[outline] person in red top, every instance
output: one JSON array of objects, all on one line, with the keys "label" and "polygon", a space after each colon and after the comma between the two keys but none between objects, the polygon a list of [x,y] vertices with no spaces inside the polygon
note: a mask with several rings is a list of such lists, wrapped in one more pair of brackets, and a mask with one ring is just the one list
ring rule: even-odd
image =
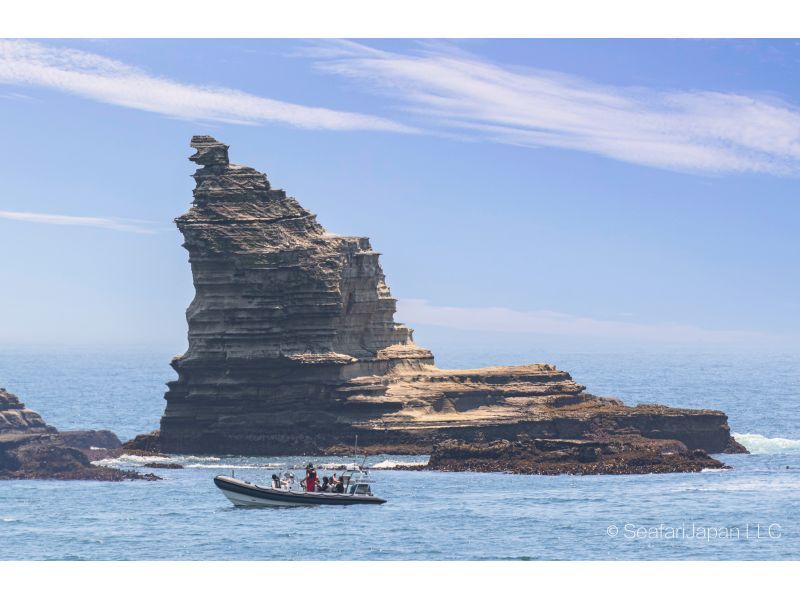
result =
[{"label": "person in red top", "polygon": [[305,484],[306,490],[308,492],[312,492],[316,491],[316,487],[318,482],[317,478],[317,474],[314,468],[312,463],[309,463],[306,469],[306,477],[300,482]]}]

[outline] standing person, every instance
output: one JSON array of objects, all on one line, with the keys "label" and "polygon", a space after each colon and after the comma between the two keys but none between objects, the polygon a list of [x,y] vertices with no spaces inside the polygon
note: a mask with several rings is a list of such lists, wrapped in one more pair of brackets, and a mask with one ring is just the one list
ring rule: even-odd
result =
[{"label": "standing person", "polygon": [[317,475],[312,463],[309,463],[306,468],[306,474],[305,478],[301,482],[301,484],[305,484],[306,492],[312,492],[316,491],[316,487],[318,482]]}]

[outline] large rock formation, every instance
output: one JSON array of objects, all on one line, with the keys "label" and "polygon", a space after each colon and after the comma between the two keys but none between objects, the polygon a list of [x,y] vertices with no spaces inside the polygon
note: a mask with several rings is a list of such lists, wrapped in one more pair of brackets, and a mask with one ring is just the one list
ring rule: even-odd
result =
[{"label": "large rock formation", "polygon": [[187,311],[189,348],[171,362],[179,377],[168,384],[167,407],[161,422],[160,449],[170,452],[261,454],[315,453],[352,444],[357,433],[360,446],[376,451],[427,453],[436,441],[452,438],[474,441],[528,437],[578,439],[602,433],[640,434],[648,438],[678,440],[690,448],[719,452],[738,447],[730,436],[724,412],[677,409],[660,406],[626,407],[618,400],[590,395],[565,372],[543,364],[456,371],[436,369],[431,352],[414,344],[411,329],[394,321],[395,306],[376,254],[367,238],[332,235],[320,226],[314,216],[281,190],[272,189],[265,175],[248,167],[228,163],[228,147],[210,137],[197,135],[190,144],[197,151],[190,159],[198,164],[193,207],[176,221],[188,249],[196,295]]},{"label": "large rock formation", "polygon": [[151,474],[143,476],[137,473],[92,465],[89,458],[94,449],[118,449],[120,442],[116,435],[106,430],[93,430],[60,432],[55,428],[46,424],[39,414],[26,408],[15,396],[0,387],[0,480],[23,479],[87,480],[118,481],[132,479],[159,479]]}]

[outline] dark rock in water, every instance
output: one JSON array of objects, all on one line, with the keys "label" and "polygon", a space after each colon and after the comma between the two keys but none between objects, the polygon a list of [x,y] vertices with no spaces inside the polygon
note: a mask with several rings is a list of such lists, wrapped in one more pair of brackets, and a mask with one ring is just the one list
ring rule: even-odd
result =
[{"label": "dark rock in water", "polygon": [[652,439],[677,440],[689,448],[715,452],[741,449],[731,438],[726,415],[720,411],[679,409],[655,405],[628,407],[615,399],[595,396],[552,365],[534,364],[465,370],[439,370],[430,351],[415,345],[410,328],[394,321],[395,306],[378,258],[366,237],[331,235],[317,221],[315,216],[281,190],[273,189],[263,172],[228,162],[228,147],[205,135],[192,138],[197,165],[193,207],[176,220],[188,250],[196,294],[187,311],[189,349],[171,362],[179,378],[169,383],[159,436],[141,436],[130,443],[131,447],[177,453],[287,454],[320,453],[351,446],[357,434],[360,448],[390,452],[429,453],[434,443],[447,439],[503,441],[523,435],[545,439],[580,439],[599,434],[635,434]]},{"label": "dark rock in water", "polygon": [[82,430],[80,431],[64,431],[59,433],[61,440],[68,446],[81,449],[115,449],[121,447],[122,443],[114,433],[108,430]]},{"label": "dark rock in water", "polygon": [[176,463],[154,462],[147,462],[142,466],[150,468],[171,469],[184,469],[183,465]]},{"label": "dark rock in water", "polygon": [[140,479],[151,480],[160,479],[150,474],[141,475],[135,472],[93,465],[84,451],[65,444],[60,434],[4,434],[0,435],[0,480],[19,479],[82,480],[116,481]]},{"label": "dark rock in water", "polygon": [[28,409],[13,395],[0,388],[0,480],[21,479],[86,480],[115,481],[135,479],[159,479],[151,474],[141,475],[137,473],[92,465],[87,454],[94,448],[105,450],[114,449],[120,446],[120,441],[111,431],[102,430],[58,432],[55,427],[46,425],[39,414]]},{"label": "dark rock in water", "polygon": [[152,432],[138,435],[122,445],[125,453],[130,454],[134,451],[143,452],[147,454],[156,455],[161,453],[160,430]]},{"label": "dark rock in water", "polygon": [[630,474],[696,472],[706,469],[720,469],[728,467],[700,449],[689,450],[683,443],[673,440],[656,440],[634,435],[623,435],[596,439],[573,440],[561,439],[531,439],[522,437],[513,441],[505,440],[469,443],[458,440],[447,440],[435,446],[426,469],[446,471],[508,472],[522,474]]}]

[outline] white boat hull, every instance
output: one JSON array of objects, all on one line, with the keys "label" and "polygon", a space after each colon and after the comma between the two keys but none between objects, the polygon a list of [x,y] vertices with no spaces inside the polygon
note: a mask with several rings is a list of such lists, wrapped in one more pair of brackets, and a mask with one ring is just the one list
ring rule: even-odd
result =
[{"label": "white boat hull", "polygon": [[316,492],[299,492],[291,490],[280,490],[262,487],[227,476],[215,476],[214,483],[235,506],[299,506],[322,505],[380,504],[385,503],[385,499],[369,494],[343,494]]}]

